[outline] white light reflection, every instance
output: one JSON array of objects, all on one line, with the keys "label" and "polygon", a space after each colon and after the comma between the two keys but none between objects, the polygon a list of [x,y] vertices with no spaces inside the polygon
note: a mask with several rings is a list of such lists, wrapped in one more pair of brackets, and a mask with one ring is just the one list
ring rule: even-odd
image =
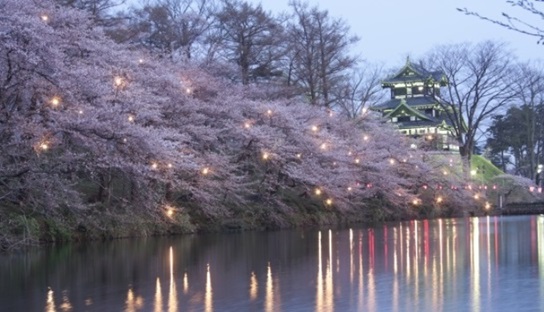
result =
[{"label": "white light reflection", "polygon": [[61,305],[60,306],[61,311],[72,311],[73,306],[72,305],[69,300],[68,296],[68,292],[65,290],[64,292],[63,290],[63,295],[62,299],[63,301]]},{"label": "white light reflection", "polygon": [[[544,215],[539,215],[537,218],[537,245],[538,261],[540,280],[543,281],[544,279]],[[544,283],[540,282],[540,299],[544,298]],[[540,309],[542,311],[544,307],[542,306],[544,303],[540,300],[541,304]]]},{"label": "white light reflection", "polygon": [[160,280],[157,276],[156,285],[155,300],[154,307],[154,311],[157,312],[162,312],[163,310],[162,290],[161,289]]},{"label": "white light reflection", "polygon": [[213,310],[213,297],[212,286],[211,281],[210,266],[208,263],[207,266],[206,283],[205,290],[204,307],[204,311],[208,312],[212,312]]},{"label": "white light reflection", "polygon": [[52,289],[50,288],[48,288],[47,294],[45,311],[48,312],[54,312],[56,311],[54,299],[54,293]]},{"label": "white light reflection", "polygon": [[272,275],[270,263],[268,263],[267,270],[266,288],[265,301],[265,311],[270,312],[271,312],[275,311],[274,306],[274,291]]},{"label": "white light reflection", "polygon": [[169,254],[170,276],[170,284],[168,300],[168,310],[169,312],[173,312],[178,311],[177,291],[173,271],[174,271],[173,266],[174,260],[173,253],[173,249],[170,245]]},{"label": "white light reflection", "polygon": [[253,301],[257,299],[258,289],[258,283],[257,278],[254,272],[251,272],[250,283],[250,291],[249,289],[250,300]]},{"label": "white light reflection", "polygon": [[187,291],[188,293],[189,285],[187,272],[184,273],[183,282],[183,291],[186,295]]},{"label": "white light reflection", "polygon": [[140,310],[143,306],[143,298],[140,296],[135,296],[132,287],[130,287],[127,294],[126,304],[126,308],[125,311],[128,312],[134,312]]},{"label": "white light reflection", "polygon": [[480,284],[480,268],[479,261],[480,263],[479,254],[479,218],[472,218],[472,228],[470,240],[471,244],[471,271],[472,301],[472,311],[480,311],[480,299],[481,295]]}]

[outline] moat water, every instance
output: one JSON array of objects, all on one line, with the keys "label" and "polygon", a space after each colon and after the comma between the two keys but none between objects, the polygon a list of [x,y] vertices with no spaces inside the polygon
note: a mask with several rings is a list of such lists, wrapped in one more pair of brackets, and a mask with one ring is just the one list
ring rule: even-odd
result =
[{"label": "moat water", "polygon": [[341,229],[314,229],[187,236],[171,238],[154,238],[65,245],[9,255],[0,255],[0,311],[397,311],[544,311],[544,216],[522,216],[518,217],[490,217],[401,222]]}]

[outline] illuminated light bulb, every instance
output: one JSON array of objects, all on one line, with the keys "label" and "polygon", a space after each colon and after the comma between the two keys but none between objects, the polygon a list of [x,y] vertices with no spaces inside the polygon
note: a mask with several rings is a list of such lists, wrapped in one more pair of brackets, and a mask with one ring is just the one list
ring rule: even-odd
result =
[{"label": "illuminated light bulb", "polygon": [[244,125],[245,128],[247,129],[251,127],[250,123],[248,122],[247,121]]},{"label": "illuminated light bulb", "polygon": [[391,165],[395,164],[395,160],[394,159],[390,159],[389,161]]},{"label": "illuminated light bulb", "polygon": [[172,168],[174,166],[170,163],[168,163],[167,167],[170,168]]},{"label": "illuminated light bulb", "polygon": [[40,17],[42,21],[46,22],[50,19],[49,18],[47,15],[43,14],[44,15],[40,15],[42,16]]},{"label": "illuminated light bulb", "polygon": [[317,132],[318,131],[318,127],[314,125],[314,126],[311,127],[311,128],[313,132]]},{"label": "illuminated light bulb", "polygon": [[323,151],[324,150],[327,148],[327,144],[326,143],[322,143],[320,147]]},{"label": "illuminated light bulb", "polygon": [[470,175],[471,173],[471,177],[472,176],[476,175],[477,171],[475,170],[471,170]]},{"label": "illuminated light bulb", "polygon": [[348,156],[351,156],[352,154],[352,152],[350,150],[348,153]]},{"label": "illuminated light bulb", "polygon": [[265,151],[262,155],[263,160],[267,160],[269,158],[269,154],[266,152]]},{"label": "illuminated light bulb", "polygon": [[365,108],[362,109],[362,114],[366,114],[368,110],[369,109],[365,107]]},{"label": "illuminated light bulb", "polygon": [[268,109],[267,112],[268,115],[271,115],[272,114],[272,110]]},{"label": "illuminated light bulb", "polygon": [[125,138],[123,138],[123,142],[126,143],[127,141],[127,139]]},{"label": "illuminated light bulb", "polygon": [[437,197],[436,201],[437,203],[441,203],[443,200],[443,198],[439,196],[440,197]]},{"label": "illuminated light bulb", "polygon": [[317,195],[317,196],[321,195],[322,191],[318,188],[316,189],[315,190],[315,195]]},{"label": "illuminated light bulb", "polygon": [[43,143],[41,143],[39,147],[43,150],[45,151],[49,149],[49,145],[45,142]]},{"label": "illuminated light bulb", "polygon": [[190,88],[186,88],[185,92],[188,94],[191,94],[192,90]]},{"label": "illuminated light bulb", "polygon": [[479,198],[479,194],[475,194],[474,197],[474,199],[478,200]]},{"label": "illuminated light bulb", "polygon": [[443,175],[448,175],[448,172],[447,171],[443,171]]},{"label": "illuminated light bulb", "polygon": [[166,212],[166,213],[168,217],[172,217],[174,213],[174,209],[171,207],[167,207]]},{"label": "illuminated light bulb", "polygon": [[117,77],[114,77],[114,84],[116,87],[120,87],[123,83],[123,78],[119,76],[115,76]]},{"label": "illuminated light bulb", "polygon": [[491,208],[491,204],[488,202],[486,202],[485,205],[485,209],[488,210]]},{"label": "illuminated light bulb", "polygon": [[423,189],[427,190],[426,189],[429,187],[427,185],[423,185]]},{"label": "illuminated light bulb", "polygon": [[334,163],[333,161],[333,166],[336,166],[337,164],[336,160]]},{"label": "illuminated light bulb", "polygon": [[358,157],[356,160],[355,158],[355,163],[358,164],[360,163],[360,159]]},{"label": "illuminated light bulb", "polygon": [[348,191],[352,191],[352,187],[350,185],[347,189]]},{"label": "illuminated light bulb", "polygon": [[142,64],[143,62],[144,64],[144,61],[141,57],[138,61],[138,63]]},{"label": "illuminated light bulb", "polygon": [[331,198],[329,198],[325,201],[326,205],[330,205],[328,206],[332,205],[333,202]]},{"label": "illuminated light bulb", "polygon": [[415,204],[415,206],[419,205],[419,200],[418,199],[414,199],[412,202],[414,206]]},{"label": "illuminated light bulb", "polygon": [[55,107],[59,105],[60,103],[60,98],[56,96],[51,99],[51,104]]},{"label": "illuminated light bulb", "polygon": [[366,134],[363,138],[364,141],[368,141],[369,139],[369,138]]},{"label": "illuminated light bulb", "polygon": [[84,114],[83,113],[83,110],[79,110],[78,113],[80,115]]},{"label": "illuminated light bulb", "polygon": [[158,164],[156,163],[152,163],[151,167],[153,168],[151,169],[157,169],[158,168]]},{"label": "illuminated light bulb", "polygon": [[535,188],[534,186],[531,186],[529,189],[530,192],[534,192]]},{"label": "illuminated light bulb", "polygon": [[210,174],[209,173],[209,169],[210,168],[206,167],[202,169],[201,173],[204,175]]},{"label": "illuminated light bulb", "polygon": [[497,188],[497,186],[495,185],[493,185],[493,190],[496,190]]},{"label": "illuminated light bulb", "polygon": [[428,135],[427,138],[428,140],[432,140],[433,138],[433,136],[432,135]]},{"label": "illuminated light bulb", "polygon": [[302,156],[302,154],[301,153],[297,153],[296,156],[296,157],[300,159]]},{"label": "illuminated light bulb", "polygon": [[129,115],[128,117],[128,121],[131,122],[135,121],[134,120],[134,116],[133,115]]},{"label": "illuminated light bulb", "polygon": [[403,159],[402,162],[406,163],[407,161],[407,159]]}]

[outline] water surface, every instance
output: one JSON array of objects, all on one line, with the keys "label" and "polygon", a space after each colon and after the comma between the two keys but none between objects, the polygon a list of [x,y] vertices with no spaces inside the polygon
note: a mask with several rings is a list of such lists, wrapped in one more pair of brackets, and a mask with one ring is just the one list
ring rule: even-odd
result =
[{"label": "water surface", "polygon": [[519,217],[492,217],[400,222],[371,227],[355,227],[346,229],[298,230],[208,235],[194,235],[172,238],[129,240],[54,247],[24,253],[0,256],[0,311],[544,311],[544,216],[523,216]]}]

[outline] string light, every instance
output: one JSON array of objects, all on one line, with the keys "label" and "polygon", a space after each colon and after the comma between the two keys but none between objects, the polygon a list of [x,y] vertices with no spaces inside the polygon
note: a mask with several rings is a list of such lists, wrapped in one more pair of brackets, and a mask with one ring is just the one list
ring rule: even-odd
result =
[{"label": "string light", "polygon": [[168,163],[167,166],[168,168],[172,168],[173,167],[172,163]]},{"label": "string light", "polygon": [[49,145],[45,142],[44,142],[39,145],[40,149],[43,149],[41,150],[45,151],[49,149]]},{"label": "string light", "polygon": [[360,159],[358,157],[356,160],[355,158],[355,163],[358,164],[360,163]]},{"label": "string light", "polygon": [[369,139],[370,138],[366,135],[364,135],[363,139],[364,141],[368,141]]},{"label": "string light", "polygon": [[167,205],[165,208],[166,208],[166,214],[168,217],[172,217],[174,213],[174,208],[172,207]]},{"label": "string light", "polygon": [[202,174],[204,175],[208,175],[210,170],[209,169],[208,167],[204,167],[201,171]]},{"label": "string light", "polygon": [[129,122],[133,122],[134,120],[134,116],[133,115],[129,115],[127,119],[128,119]]},{"label": "string light", "polygon": [[488,202],[486,202],[485,205],[485,209],[488,210],[491,208],[491,204]]},{"label": "string light", "polygon": [[297,153],[296,156],[296,157],[300,159],[302,156],[302,154],[301,153]]},{"label": "string light", "polygon": [[115,76],[114,79],[114,85],[117,87],[121,87],[124,83],[124,79],[120,76]]},{"label": "string light", "polygon": [[419,205],[419,200],[418,199],[414,199],[412,202],[414,206],[415,204],[415,206]]},{"label": "string light", "polygon": [[443,200],[444,199],[440,196],[438,197],[437,197],[436,201],[437,203],[441,203]]},{"label": "string light", "polygon": [[269,109],[268,108],[267,113],[269,116],[272,115],[272,111],[273,110]]},{"label": "string light", "polygon": [[474,196],[474,199],[477,200],[480,198],[479,194],[476,193]]},{"label": "string light", "polygon": [[318,127],[315,125],[314,124],[311,128],[311,129],[313,132],[317,132],[318,131]]},{"label": "string light", "polygon": [[186,88],[185,92],[188,94],[191,94],[192,91],[191,88]]},{"label": "string light", "polygon": [[140,64],[144,63],[144,61],[141,57],[138,61],[139,65]]},{"label": "string light", "polygon": [[157,169],[158,168],[158,164],[155,162],[153,162],[151,166],[153,170],[154,169]]},{"label": "string light", "polygon": [[395,160],[391,158],[389,161],[391,165],[394,165],[395,164]]},{"label": "string light", "polygon": [[248,122],[245,122],[244,126],[247,130],[248,129],[251,127],[251,124]]},{"label": "string light", "polygon": [[123,143],[126,143],[127,142],[127,138],[123,138]]},{"label": "string light", "polygon": [[83,110],[80,109],[78,112],[79,115],[82,115],[83,114]]},{"label": "string light", "polygon": [[322,193],[321,189],[317,188],[315,190],[315,195],[319,196],[319,195],[323,194]]},{"label": "string light", "polygon": [[324,150],[327,148],[327,144],[326,143],[322,143],[320,147],[323,151]]},{"label": "string light", "polygon": [[352,187],[350,185],[347,189],[348,191],[352,191]]},{"label": "string light", "polygon": [[332,205],[333,201],[331,198],[329,198],[325,201],[326,205],[330,205],[328,206]]},{"label": "string light", "polygon": [[55,96],[51,98],[50,102],[53,107],[57,107],[60,103],[60,98],[57,96]]},{"label": "string light", "polygon": [[269,158],[269,154],[267,152],[263,152],[262,157],[263,160],[267,160]]},{"label": "string light", "polygon": [[40,16],[41,20],[45,22],[49,21],[49,17],[45,14],[44,14]]}]

